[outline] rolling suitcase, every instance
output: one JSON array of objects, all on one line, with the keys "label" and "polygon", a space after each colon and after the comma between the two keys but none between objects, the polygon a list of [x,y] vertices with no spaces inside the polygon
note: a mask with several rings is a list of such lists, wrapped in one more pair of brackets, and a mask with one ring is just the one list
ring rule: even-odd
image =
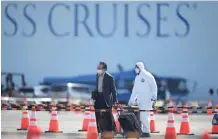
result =
[{"label": "rolling suitcase", "polygon": [[127,138],[128,138],[129,133],[134,134],[135,137],[138,138],[139,138],[142,133],[140,121],[137,119],[136,115],[132,112],[124,113],[126,112],[121,112],[121,114],[119,116],[118,121],[119,121],[122,128],[124,132],[123,136]]}]

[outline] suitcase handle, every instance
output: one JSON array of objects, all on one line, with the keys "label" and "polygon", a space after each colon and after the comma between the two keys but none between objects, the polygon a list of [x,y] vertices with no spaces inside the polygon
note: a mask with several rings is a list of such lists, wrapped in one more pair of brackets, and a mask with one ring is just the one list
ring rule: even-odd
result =
[{"label": "suitcase handle", "polygon": [[123,110],[120,104],[119,105],[113,106],[117,111],[118,109],[117,113],[120,118],[120,112]]}]

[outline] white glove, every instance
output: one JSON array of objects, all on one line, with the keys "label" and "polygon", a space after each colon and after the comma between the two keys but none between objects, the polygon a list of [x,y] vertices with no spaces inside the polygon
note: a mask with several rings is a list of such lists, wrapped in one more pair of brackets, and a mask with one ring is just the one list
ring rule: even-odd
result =
[{"label": "white glove", "polygon": [[134,97],[133,102],[129,102],[128,104],[129,106],[133,106],[138,104],[137,101],[137,97]]},{"label": "white glove", "polygon": [[131,106],[132,103],[130,102],[128,102],[128,106]]}]

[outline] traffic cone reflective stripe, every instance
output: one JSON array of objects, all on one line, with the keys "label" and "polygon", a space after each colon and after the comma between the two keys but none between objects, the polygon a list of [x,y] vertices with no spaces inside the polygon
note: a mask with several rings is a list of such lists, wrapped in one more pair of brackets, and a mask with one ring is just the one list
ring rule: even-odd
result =
[{"label": "traffic cone reflective stripe", "polygon": [[182,122],[189,122],[189,120],[187,116],[183,116]]},{"label": "traffic cone reflective stripe", "polygon": [[37,118],[36,117],[36,113],[35,109],[33,110],[32,111],[30,115],[30,118],[33,119]]},{"label": "traffic cone reflective stripe", "polygon": [[176,125],[172,122],[173,123],[168,123],[167,126],[168,127],[174,128],[175,126]]},{"label": "traffic cone reflective stripe", "polygon": [[59,131],[59,125],[58,120],[57,111],[52,111],[51,116],[49,127],[49,131],[44,131],[47,132],[62,133],[62,131]]},{"label": "traffic cone reflective stripe", "polygon": [[152,111],[150,114],[150,120],[155,120],[154,113]]},{"label": "traffic cone reflective stripe", "polygon": [[88,125],[90,127],[95,127],[96,125],[96,123],[95,122],[91,120]]},{"label": "traffic cone reflective stripe", "polygon": [[168,121],[173,121],[174,123],[174,115],[171,111],[168,115]]},{"label": "traffic cone reflective stripe", "polygon": [[88,126],[90,117],[90,111],[88,111],[89,109],[90,108],[86,107],[85,111],[86,109],[85,114],[83,121],[82,129],[80,130],[77,131],[87,131],[88,130]]},{"label": "traffic cone reflective stripe", "polygon": [[22,115],[22,118],[29,118],[28,111],[24,111]]},{"label": "traffic cone reflective stripe", "polygon": [[30,122],[29,126],[37,126],[37,120],[35,119],[31,119]]},{"label": "traffic cone reflective stripe", "polygon": [[173,120],[168,120],[168,127],[175,127],[175,124]]},{"label": "traffic cone reflective stripe", "polygon": [[22,114],[21,123],[21,128],[19,129],[16,130],[27,130],[29,126],[29,115],[27,110],[24,110]]},{"label": "traffic cone reflective stripe", "polygon": [[155,121],[155,117],[153,112],[151,112],[150,115],[150,129],[151,133],[160,133],[160,131],[156,131]]}]

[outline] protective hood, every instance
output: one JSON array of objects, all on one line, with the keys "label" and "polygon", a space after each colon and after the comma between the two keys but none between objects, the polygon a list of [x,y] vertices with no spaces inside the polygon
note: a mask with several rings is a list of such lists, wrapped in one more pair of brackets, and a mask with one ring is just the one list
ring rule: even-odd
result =
[{"label": "protective hood", "polygon": [[137,61],[136,66],[138,66],[141,71],[146,70],[144,68],[144,64],[142,62],[138,62]]}]

